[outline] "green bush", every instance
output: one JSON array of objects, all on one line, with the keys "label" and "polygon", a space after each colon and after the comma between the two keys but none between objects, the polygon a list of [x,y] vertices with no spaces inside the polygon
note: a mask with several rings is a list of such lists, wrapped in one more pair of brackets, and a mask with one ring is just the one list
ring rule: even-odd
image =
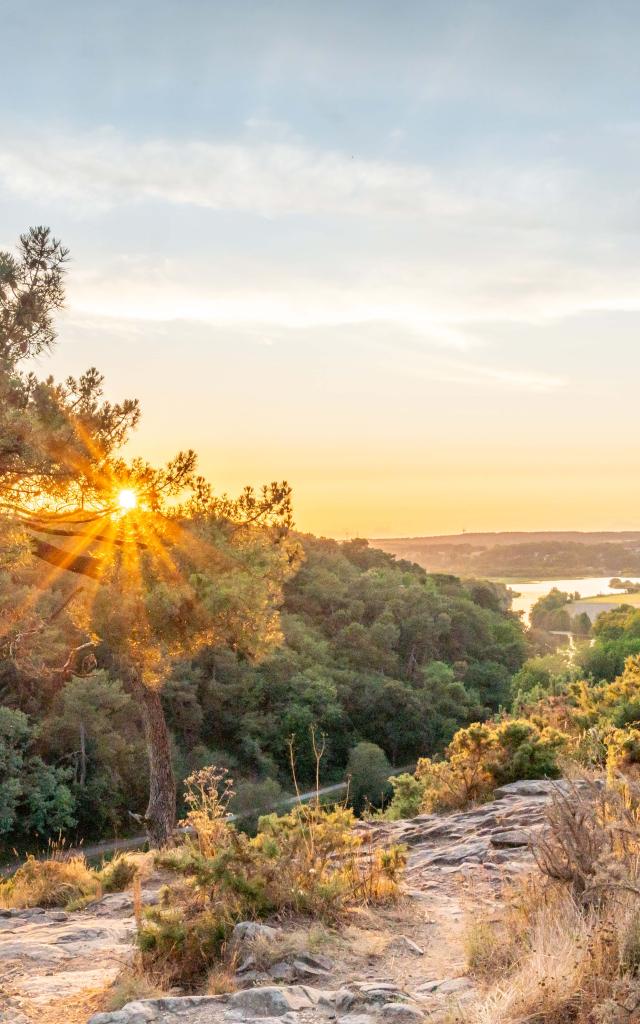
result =
[{"label": "green bush", "polygon": [[389,810],[390,818],[399,817],[400,799],[408,800],[413,811],[417,802],[418,786],[421,791],[420,810],[430,812],[464,808],[472,803],[488,799],[497,786],[520,779],[555,778],[560,774],[557,762],[558,755],[568,744],[569,738],[558,730],[548,727],[541,728],[533,722],[523,719],[506,719],[497,723],[477,723],[458,731],[449,745],[442,760],[423,758],[419,760],[415,775],[416,786],[411,788],[405,783],[396,803],[395,797]]},{"label": "green bush", "polygon": [[379,807],[390,792],[389,777],[391,766],[383,750],[374,743],[362,742],[352,749],[349,755],[346,774],[349,785],[349,792],[350,800],[356,813],[360,813],[368,804]]}]

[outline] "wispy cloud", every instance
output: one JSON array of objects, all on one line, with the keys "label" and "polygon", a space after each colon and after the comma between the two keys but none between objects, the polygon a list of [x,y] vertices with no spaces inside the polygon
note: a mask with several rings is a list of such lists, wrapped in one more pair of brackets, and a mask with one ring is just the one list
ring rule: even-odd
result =
[{"label": "wispy cloud", "polygon": [[421,378],[433,383],[451,384],[469,389],[476,389],[486,391],[487,387],[540,394],[556,392],[566,387],[567,380],[561,376],[523,368],[515,369],[488,365],[484,363],[468,361],[424,361],[418,362],[413,358],[407,359],[399,355],[394,360],[384,361],[384,369],[389,372]]},{"label": "wispy cloud", "polygon": [[17,139],[4,145],[0,157],[0,180],[4,188],[22,196],[66,200],[105,207],[124,202],[151,199],[218,210],[253,212],[268,217],[286,214],[344,213],[411,216],[432,213],[461,216],[470,208],[468,199],[441,184],[427,167],[360,158],[335,151],[322,150],[292,142],[224,142],[156,140],[132,143],[109,129],[82,137],[52,137],[37,140]]}]

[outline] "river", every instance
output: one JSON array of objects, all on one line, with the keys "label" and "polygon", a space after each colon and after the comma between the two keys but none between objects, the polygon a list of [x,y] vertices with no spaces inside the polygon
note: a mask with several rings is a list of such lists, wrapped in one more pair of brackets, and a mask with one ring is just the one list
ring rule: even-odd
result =
[{"label": "river", "polygon": [[[582,598],[603,595],[614,595],[619,596],[622,604],[624,599],[624,592],[611,588],[609,584],[611,577],[599,577],[595,578],[561,579],[509,583],[508,585],[518,596],[513,598],[512,609],[517,612],[522,611],[524,620],[528,625],[531,608],[539,598],[546,595],[554,587],[564,592],[573,593],[578,592]],[[635,583],[640,583],[640,577],[623,577]]]}]

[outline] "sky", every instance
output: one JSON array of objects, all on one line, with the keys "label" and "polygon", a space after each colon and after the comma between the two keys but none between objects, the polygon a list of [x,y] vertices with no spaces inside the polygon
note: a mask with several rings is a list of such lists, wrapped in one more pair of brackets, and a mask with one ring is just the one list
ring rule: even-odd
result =
[{"label": "sky", "polygon": [[36,369],[60,377],[96,364],[104,373],[110,398],[139,397],[144,413],[129,450],[157,462],[189,446],[198,450],[201,470],[221,492],[280,478],[292,483],[298,527],[324,535],[385,537],[493,529],[640,529],[639,375],[640,371],[640,6],[624,0],[447,0],[171,0],[67,0],[22,4],[0,0],[0,49],[5,99],[0,109],[0,247],[10,249],[28,225],[47,223],[71,250],[66,308],[59,318],[59,345]]}]

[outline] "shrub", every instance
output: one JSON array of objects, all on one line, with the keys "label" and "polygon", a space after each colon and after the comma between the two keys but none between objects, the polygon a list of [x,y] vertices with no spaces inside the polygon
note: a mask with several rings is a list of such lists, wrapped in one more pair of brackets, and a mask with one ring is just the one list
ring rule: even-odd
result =
[{"label": "shrub", "polygon": [[384,817],[389,820],[397,820],[416,816],[419,812],[423,802],[424,786],[415,776],[408,773],[404,773],[398,776],[391,777],[389,781],[393,791],[393,797],[391,803],[384,813]]},{"label": "shrub", "polygon": [[137,936],[143,965],[152,977],[161,977],[165,983],[187,985],[203,980],[212,965],[222,957],[229,934],[237,921],[277,913],[311,914],[316,920],[334,921],[353,905],[391,900],[397,896],[399,879],[406,859],[401,848],[375,850],[363,847],[363,839],[353,831],[354,819],[352,811],[343,807],[325,807],[315,803],[295,806],[286,816],[271,814],[261,818],[254,839],[238,831],[228,822],[227,807],[233,791],[225,773],[212,768],[199,771],[189,778],[187,823],[195,832],[179,849],[158,854],[157,863],[180,874],[182,881],[164,890],[163,905],[146,911]]},{"label": "shrub", "polygon": [[97,874],[103,889],[106,893],[120,892],[130,887],[140,870],[138,864],[126,854],[118,854],[103,866]]},{"label": "shrub", "polygon": [[350,751],[346,773],[349,784],[349,795],[356,813],[360,813],[368,804],[377,807],[381,805],[390,790],[389,777],[391,766],[384,751],[375,744],[367,742],[361,742]]},{"label": "shrub", "polygon": [[8,907],[65,907],[81,905],[101,895],[101,885],[98,875],[89,869],[83,857],[74,857],[67,859],[38,860],[30,855],[25,862],[6,882],[0,883],[0,905]]},{"label": "shrub", "polygon": [[416,778],[423,788],[422,809],[429,812],[463,808],[473,802],[488,799],[497,786],[520,779],[547,777],[554,778],[559,776],[557,757],[569,739],[557,730],[546,727],[541,729],[533,722],[521,719],[507,719],[497,724],[476,723],[457,732],[445,753],[445,759],[440,761],[424,758],[417,763]]}]

